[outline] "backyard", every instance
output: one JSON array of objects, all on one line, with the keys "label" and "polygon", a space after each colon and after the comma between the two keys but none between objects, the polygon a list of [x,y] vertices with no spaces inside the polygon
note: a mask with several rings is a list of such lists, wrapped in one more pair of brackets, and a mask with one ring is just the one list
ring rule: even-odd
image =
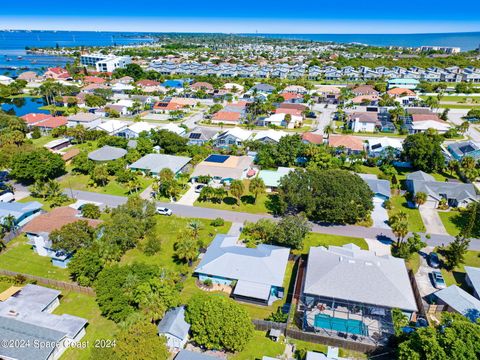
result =
[{"label": "backyard", "polygon": [[468,287],[465,282],[465,273],[464,266],[480,267],[480,252],[476,251],[467,251],[464,264],[461,265],[455,268],[451,271],[444,269],[441,270],[447,286],[454,284],[456,284],[466,290],[468,290]]}]

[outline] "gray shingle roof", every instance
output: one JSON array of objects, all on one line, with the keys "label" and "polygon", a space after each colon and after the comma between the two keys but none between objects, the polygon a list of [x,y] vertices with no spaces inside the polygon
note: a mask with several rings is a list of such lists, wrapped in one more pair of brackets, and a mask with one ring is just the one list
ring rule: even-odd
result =
[{"label": "gray shingle roof", "polygon": [[184,340],[188,337],[190,326],[185,320],[185,307],[178,307],[168,311],[158,325],[157,329],[159,334],[169,334],[175,336],[176,338]]},{"label": "gray shingle roof", "polygon": [[91,152],[87,155],[90,160],[97,161],[110,161],[115,160],[121,158],[127,154],[127,150],[120,148],[106,145],[101,148]]},{"label": "gray shingle roof", "polygon": [[261,244],[255,248],[248,248],[237,244],[238,238],[220,234],[215,237],[201,261],[195,272],[254,283],[282,287],[290,251],[288,248],[269,245]]},{"label": "gray shingle roof", "polygon": [[65,336],[62,332],[45,328],[15,320],[14,318],[9,318],[0,316],[0,339],[9,341],[10,340],[25,344],[25,346],[0,346],[0,356],[1,358],[5,357],[14,359],[29,360],[41,360],[48,359],[49,357],[56,348],[51,347],[46,347],[42,348],[34,345],[35,341],[43,343],[57,343],[62,340]]},{"label": "gray shingle roof", "polygon": [[369,174],[358,174],[367,184],[374,194],[379,194],[384,196],[388,198],[391,196],[390,183],[388,180],[384,180],[375,178],[368,176]]},{"label": "gray shingle roof", "polygon": [[181,350],[177,355],[174,360],[209,360],[216,359],[218,360],[218,358],[200,353],[186,350]]},{"label": "gray shingle roof", "polygon": [[480,297],[480,268],[476,267],[464,266],[465,271],[468,277],[469,278],[473,288]]},{"label": "gray shingle roof", "polygon": [[304,289],[304,293],[314,295],[391,308],[399,308],[404,310],[417,311],[417,308],[404,260],[390,256],[377,256],[373,251],[361,250],[357,245],[349,244],[342,247],[333,246],[327,247],[311,247],[309,254]]},{"label": "gray shingle roof", "polygon": [[191,161],[191,157],[176,156],[172,155],[158,154],[147,154],[129,166],[129,168],[134,169],[147,170],[153,173],[159,173],[162,169],[167,168],[171,170],[176,174],[178,172],[186,165]]},{"label": "gray shingle roof", "polygon": [[469,294],[460,288],[456,285],[452,285],[448,287],[439,291],[435,292],[435,296],[459,313],[474,321],[480,317],[480,301]]}]

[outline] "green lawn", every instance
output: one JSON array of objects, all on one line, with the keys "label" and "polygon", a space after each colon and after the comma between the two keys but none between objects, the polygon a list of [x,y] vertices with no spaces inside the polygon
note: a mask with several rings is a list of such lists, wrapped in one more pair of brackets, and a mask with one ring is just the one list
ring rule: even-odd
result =
[{"label": "green lawn", "polygon": [[[312,343],[300,340],[292,339],[287,340],[290,344],[294,344],[297,350],[303,350],[307,351],[320,352],[326,354],[328,350],[328,345]],[[339,350],[339,355],[342,357],[346,357],[356,359],[366,359],[367,357],[365,354],[341,348]]]},{"label": "green lawn", "polygon": [[480,104],[446,104],[440,103],[439,108],[459,109],[468,109],[475,108],[480,106]]},{"label": "green lawn", "polygon": [[[52,209],[51,202],[41,198],[37,198],[32,196],[29,196],[17,201],[23,203],[34,201],[37,201],[41,203],[42,205],[42,209],[48,211],[49,211]],[[75,202],[74,201],[73,199],[69,199],[69,200],[62,205],[62,206],[66,206],[71,204]]]},{"label": "green lawn", "polygon": [[[88,175],[78,174],[73,174],[71,173],[66,175],[61,179],[60,184],[66,189],[80,190],[112,195],[120,196],[124,196],[129,195],[128,188],[123,184],[118,183],[112,176],[109,183],[104,187],[97,187],[89,185],[90,178]],[[144,190],[153,183],[153,179],[143,177],[139,177],[139,179],[141,186],[139,193]]]},{"label": "green lawn", "polygon": [[465,282],[465,275],[464,266],[480,267],[480,252],[476,251],[467,251],[465,258],[465,263],[457,267],[452,271],[448,271],[445,269],[441,270],[447,286],[454,284],[456,284],[466,290],[468,290],[468,287]]},{"label": "green lawn", "polygon": [[420,256],[418,253],[414,253],[409,260],[406,261],[407,267],[412,270],[414,274],[417,272],[420,266]]},{"label": "green lawn", "polygon": [[269,339],[264,331],[255,331],[253,337],[242,352],[237,353],[230,356],[228,358],[234,360],[255,360],[259,359],[261,360],[263,356],[276,357],[284,353],[285,345],[281,342],[275,342]]},{"label": "green lawn", "polygon": [[113,339],[114,334],[118,328],[114,322],[101,316],[100,310],[96,302],[95,297],[71,291],[61,290],[62,294],[60,301],[60,305],[54,310],[54,314],[68,314],[81,317],[87,319],[88,323],[85,336],[81,340],[81,342],[89,342],[89,347],[84,349],[75,349],[71,348],[66,351],[61,359],[70,360],[89,359],[91,350],[95,344],[95,340],[106,339]]},{"label": "green lawn", "polygon": [[276,205],[277,197],[275,194],[267,194],[259,195],[255,203],[254,202],[254,196],[248,192],[249,180],[244,180],[245,194],[241,198],[239,205],[236,199],[230,195],[224,198],[222,202],[218,204],[207,201],[203,202],[199,201],[194,202],[194,206],[224,210],[261,214],[270,213],[274,211]]},{"label": "green lawn", "polygon": [[337,246],[342,246],[346,244],[352,243],[358,246],[363,249],[368,250],[368,246],[363,238],[350,237],[338,235],[332,235],[317,233],[309,233],[304,241],[302,250],[294,250],[293,253],[298,254],[308,254],[310,247],[315,246],[330,246],[328,245]]},{"label": "green lawn", "polygon": [[399,195],[391,196],[391,203],[393,207],[392,209],[388,211],[389,217],[396,213],[403,211],[407,214],[408,218],[409,226],[409,231],[416,232],[425,232],[425,227],[422,220],[418,209],[412,209],[407,206],[407,201],[405,197]]},{"label": "green lawn", "polygon": [[459,234],[461,228],[464,224],[465,220],[462,215],[462,211],[454,211],[438,211],[439,216],[449,235],[455,236]]},{"label": "green lawn", "polygon": [[40,138],[36,139],[32,139],[33,144],[39,147],[43,147],[46,144],[54,139],[52,136],[48,135],[46,136],[41,136]]},{"label": "green lawn", "polygon": [[9,243],[4,251],[0,253],[0,268],[7,270],[28,274],[64,281],[71,281],[67,270],[52,265],[50,258],[37,255],[26,242],[27,241],[25,235],[21,235]]}]

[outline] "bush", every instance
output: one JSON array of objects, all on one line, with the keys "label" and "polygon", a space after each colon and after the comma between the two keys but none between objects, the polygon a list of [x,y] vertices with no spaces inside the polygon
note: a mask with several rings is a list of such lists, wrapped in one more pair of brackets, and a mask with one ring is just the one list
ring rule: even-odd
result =
[{"label": "bush", "polygon": [[215,218],[215,219],[211,221],[210,225],[215,227],[219,227],[224,225],[225,223],[224,219],[219,217]]},{"label": "bush", "polygon": [[81,210],[82,214],[83,217],[91,219],[97,219],[100,217],[101,213],[101,212],[98,206],[94,204],[85,204],[82,208]]},{"label": "bush", "polygon": [[205,280],[204,280],[203,284],[208,287],[212,287],[213,283],[211,279],[207,279]]}]

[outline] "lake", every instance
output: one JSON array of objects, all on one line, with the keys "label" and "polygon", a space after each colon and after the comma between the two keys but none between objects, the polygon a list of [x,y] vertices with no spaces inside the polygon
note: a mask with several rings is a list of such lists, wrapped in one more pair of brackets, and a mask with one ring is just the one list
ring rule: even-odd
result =
[{"label": "lake", "polygon": [[8,99],[1,99],[0,97],[1,109],[4,111],[10,113],[14,112],[15,116],[22,116],[29,113],[42,113],[49,114],[49,110],[42,110],[38,108],[46,105],[43,98],[25,97],[18,97],[20,98]]}]

